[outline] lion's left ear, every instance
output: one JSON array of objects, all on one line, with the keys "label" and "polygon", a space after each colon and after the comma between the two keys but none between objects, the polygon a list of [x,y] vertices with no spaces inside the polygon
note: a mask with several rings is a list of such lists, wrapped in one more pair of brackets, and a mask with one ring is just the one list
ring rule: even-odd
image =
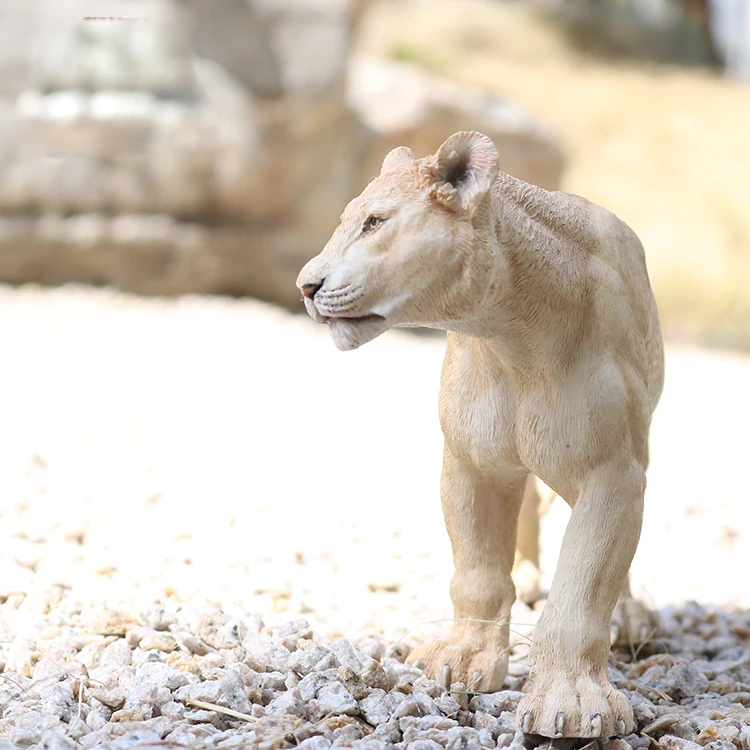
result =
[{"label": "lion's left ear", "polygon": [[[453,198],[457,198],[461,207],[472,216],[489,191],[499,172],[499,158],[495,145],[489,137],[474,131],[461,131],[450,136],[440,147],[436,153],[431,172],[437,188],[437,195],[451,193]],[[440,182],[444,188],[440,191]]]},{"label": "lion's left ear", "polygon": [[413,153],[409,147],[401,146],[390,151],[386,156],[382,165],[380,174],[382,175],[392,171],[400,167],[414,162],[414,158]]}]

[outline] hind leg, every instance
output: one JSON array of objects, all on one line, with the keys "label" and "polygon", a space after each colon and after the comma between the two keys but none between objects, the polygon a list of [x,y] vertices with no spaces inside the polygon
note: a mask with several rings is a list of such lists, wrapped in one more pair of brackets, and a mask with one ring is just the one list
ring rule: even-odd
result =
[{"label": "hind leg", "polygon": [[541,502],[536,477],[530,474],[527,478],[519,519],[515,560],[512,576],[516,589],[517,598],[528,604],[532,604],[538,600],[540,592],[539,585],[540,574],[539,558],[540,510]]},{"label": "hind leg", "polygon": [[652,639],[659,630],[659,620],[658,615],[637,599],[632,596],[628,576],[614,610],[611,622],[611,645],[618,647],[635,647]]}]

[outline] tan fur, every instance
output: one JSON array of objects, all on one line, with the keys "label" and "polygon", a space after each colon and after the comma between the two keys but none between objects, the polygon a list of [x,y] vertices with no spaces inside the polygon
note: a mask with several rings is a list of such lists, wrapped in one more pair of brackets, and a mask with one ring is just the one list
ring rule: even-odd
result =
[{"label": "tan fur", "polygon": [[[455,564],[451,593],[457,620],[449,637],[413,653],[432,677],[440,677],[448,664],[454,679],[485,692],[500,689],[507,671],[508,623],[515,592],[512,580],[518,521],[529,477],[536,475],[571,505],[572,511],[550,595],[535,632],[531,655],[533,690],[518,706],[518,723],[523,731],[547,736],[598,737],[633,731],[633,713],[627,700],[606,679],[611,617],[621,590],[627,592],[627,573],[640,535],[650,419],[663,385],[663,353],[657,313],[647,274],[643,249],[636,235],[618,217],[578,196],[544,191],[499,171],[497,150],[485,135],[463,132],[452,135],[434,155],[415,161],[409,149],[397,149],[386,157],[381,174],[345,209],[340,225],[321,254],[307,264],[298,278],[309,314],[329,326],[336,345],[343,349],[357,348],[393,326],[433,326],[449,331],[438,406],[445,441],[441,496]],[[527,559],[536,553],[528,533],[520,535]],[[384,219],[369,231],[364,224],[371,215]],[[641,617],[634,604],[623,616]]]}]

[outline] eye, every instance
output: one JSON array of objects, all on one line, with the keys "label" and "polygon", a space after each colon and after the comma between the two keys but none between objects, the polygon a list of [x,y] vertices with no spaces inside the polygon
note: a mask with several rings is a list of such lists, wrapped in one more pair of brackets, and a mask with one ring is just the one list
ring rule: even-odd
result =
[{"label": "eye", "polygon": [[376,228],[386,220],[374,215],[370,215],[366,220],[363,226],[363,232],[370,232]]}]

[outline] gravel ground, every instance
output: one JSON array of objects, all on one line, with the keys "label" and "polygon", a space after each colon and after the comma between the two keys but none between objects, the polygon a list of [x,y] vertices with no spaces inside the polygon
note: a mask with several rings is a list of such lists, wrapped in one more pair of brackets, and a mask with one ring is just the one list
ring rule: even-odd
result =
[{"label": "gravel ground", "polygon": [[[537,613],[519,607],[514,617],[521,631],[506,691],[490,698],[448,693],[402,663],[411,646],[446,629],[450,554],[437,499],[441,443],[436,404],[442,341],[393,332],[354,353],[338,353],[323,328],[256,302],[203,298],[149,300],[79,287],[49,290],[0,288],[0,350],[3,354],[0,435],[0,748],[149,747],[262,747],[396,744],[413,749],[537,745],[538,739],[516,736],[511,713],[526,683],[525,642]],[[691,750],[692,742],[718,750],[750,750],[750,615],[734,609],[749,606],[750,477],[744,473],[750,408],[750,358],[672,347],[668,352],[667,389],[655,420],[645,526],[632,573],[636,591],[663,611],[664,635],[636,655],[614,654],[612,675],[632,699],[643,735],[626,738],[633,749],[655,740],[666,750]],[[558,500],[543,521],[545,582],[549,582],[568,511]],[[194,704],[196,700],[248,715],[241,719]],[[586,743],[557,741],[564,750]],[[628,750],[614,740],[606,750]]]}]

